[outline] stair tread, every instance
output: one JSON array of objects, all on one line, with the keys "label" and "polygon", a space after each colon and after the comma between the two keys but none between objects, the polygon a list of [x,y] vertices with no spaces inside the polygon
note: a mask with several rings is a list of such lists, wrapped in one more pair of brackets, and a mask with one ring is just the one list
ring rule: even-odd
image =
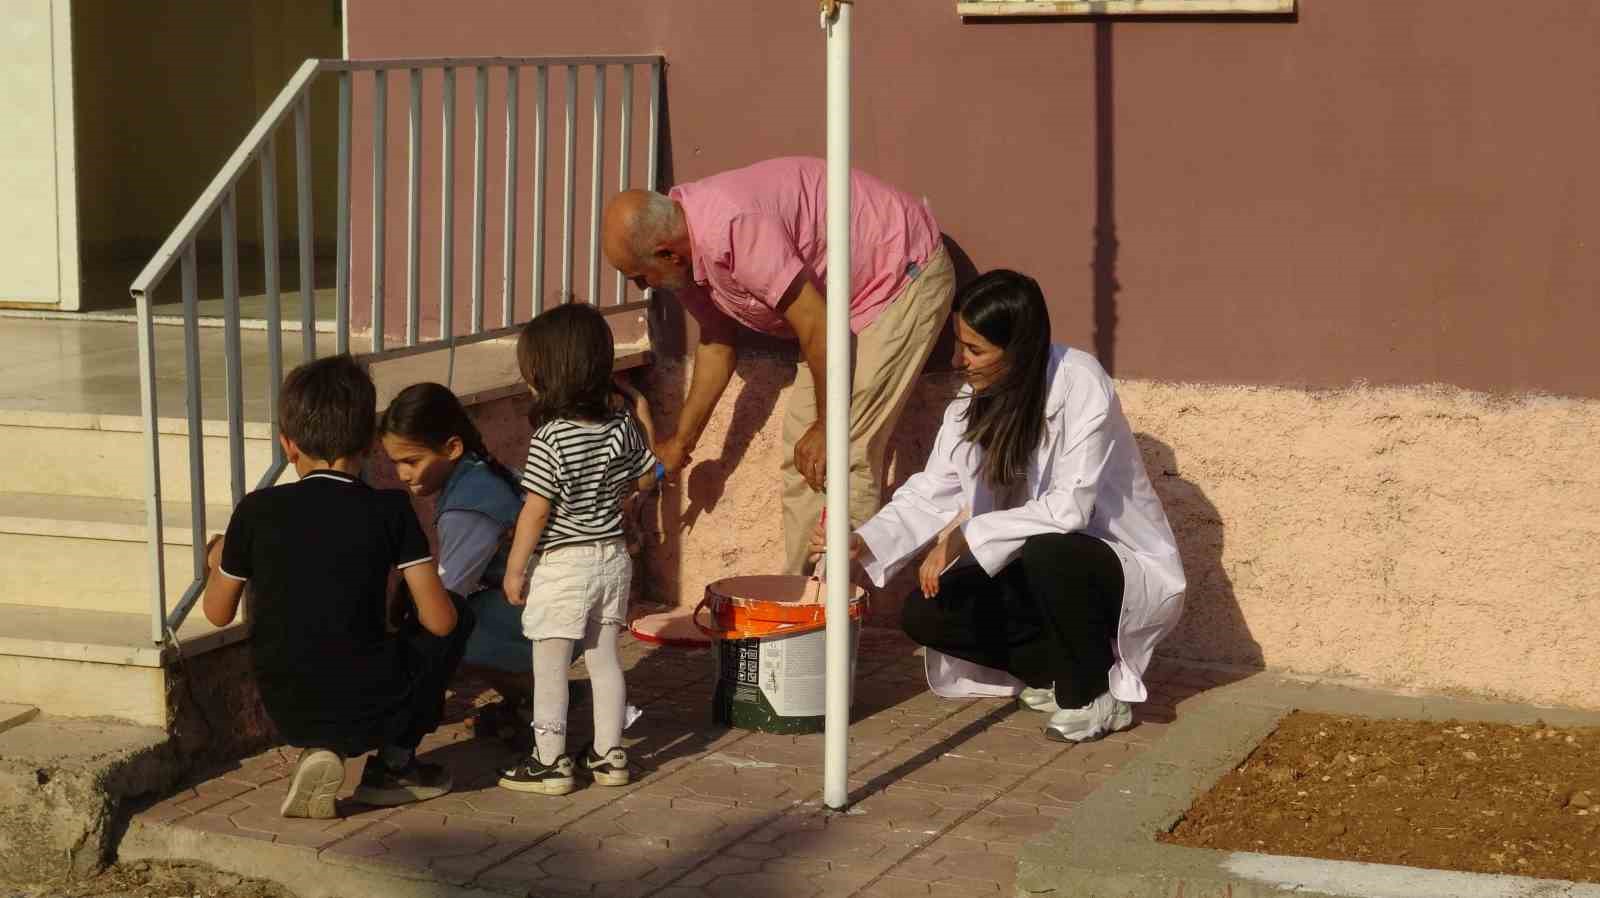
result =
[{"label": "stair tread", "polygon": [[[0,654],[90,661],[148,667],[160,666],[161,654],[150,638],[150,616],[143,614],[74,609],[0,603]],[[196,607],[177,633],[185,655],[243,637],[243,629],[238,623],[220,629],[210,624]]]},{"label": "stair tread", "polygon": [[[146,508],[143,500],[36,493],[0,492],[0,532],[21,534],[129,541],[146,540]],[[188,502],[163,502],[164,543],[172,545],[191,545],[190,506]],[[231,506],[207,503],[206,509],[207,529],[212,532],[221,532],[231,514]]]}]

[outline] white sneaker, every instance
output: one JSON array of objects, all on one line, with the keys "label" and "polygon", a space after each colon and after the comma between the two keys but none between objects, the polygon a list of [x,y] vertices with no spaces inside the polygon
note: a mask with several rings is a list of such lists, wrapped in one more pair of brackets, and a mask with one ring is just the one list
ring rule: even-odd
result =
[{"label": "white sneaker", "polygon": [[1053,714],[1061,710],[1056,701],[1053,688],[1042,688],[1024,687],[1018,695],[1018,702],[1024,709],[1044,713]]},{"label": "white sneaker", "polygon": [[1131,705],[1114,697],[1108,692],[1101,695],[1088,705],[1081,708],[1059,710],[1053,713],[1044,729],[1045,737],[1053,741],[1076,743],[1095,740],[1113,732],[1127,729],[1133,725],[1133,715]]}]

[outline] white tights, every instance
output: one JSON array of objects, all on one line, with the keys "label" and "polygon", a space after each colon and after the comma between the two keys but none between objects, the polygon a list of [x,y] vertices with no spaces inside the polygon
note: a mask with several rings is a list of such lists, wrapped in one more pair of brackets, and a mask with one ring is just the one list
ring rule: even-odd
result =
[{"label": "white tights", "polygon": [[[537,756],[542,763],[552,763],[566,752],[566,728],[569,696],[568,689],[569,668],[573,657],[574,639],[550,638],[535,640],[533,646],[533,725]],[[590,620],[583,641],[585,662],[591,683],[594,720],[594,749],[599,756],[621,745],[626,696],[623,673],[617,650],[622,625]]]}]

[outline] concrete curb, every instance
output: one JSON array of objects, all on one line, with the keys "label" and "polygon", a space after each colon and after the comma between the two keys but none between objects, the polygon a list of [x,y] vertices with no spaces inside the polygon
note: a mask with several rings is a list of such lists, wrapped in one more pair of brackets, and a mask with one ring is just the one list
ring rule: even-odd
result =
[{"label": "concrete curb", "polygon": [[199,862],[239,875],[274,881],[303,898],[335,898],[339,896],[380,895],[390,898],[497,898],[527,894],[525,889],[501,891],[449,883],[434,875],[393,865],[324,862],[315,849],[266,842],[255,838],[207,832],[180,827],[147,824],[134,819],[118,847],[118,860],[179,860]]},{"label": "concrete curb", "polygon": [[1555,725],[1600,726],[1600,713],[1427,696],[1401,695],[1262,674],[1185,701],[1180,718],[1151,750],[1130,763],[1093,793],[1048,836],[1029,843],[1019,856],[1016,896],[1057,895],[1079,898],[1378,898],[1600,898],[1600,885],[1521,877],[1429,870],[1399,866],[1207,850],[1158,843],[1154,837],[1175,825],[1194,800],[1240,762],[1292,710],[1429,720],[1474,720],[1526,724],[1539,720]]}]

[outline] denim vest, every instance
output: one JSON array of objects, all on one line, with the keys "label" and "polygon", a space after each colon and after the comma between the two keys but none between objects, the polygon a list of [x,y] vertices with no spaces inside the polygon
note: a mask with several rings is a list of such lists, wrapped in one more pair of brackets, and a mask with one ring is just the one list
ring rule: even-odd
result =
[{"label": "denim vest", "polygon": [[[514,528],[523,504],[521,494],[492,470],[484,460],[474,453],[463,457],[445,484],[435,508],[435,526],[447,511],[471,511],[488,516],[508,531]],[[503,543],[484,571],[482,583],[497,587],[504,577],[509,550],[509,540]]]}]

